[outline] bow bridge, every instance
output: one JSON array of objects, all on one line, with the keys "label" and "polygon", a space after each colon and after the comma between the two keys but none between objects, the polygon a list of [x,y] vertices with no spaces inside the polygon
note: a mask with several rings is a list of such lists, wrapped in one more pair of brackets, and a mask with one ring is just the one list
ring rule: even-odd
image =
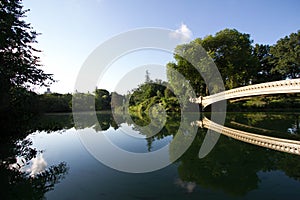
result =
[{"label": "bow bridge", "polygon": [[[296,93],[300,93],[300,79],[293,79],[289,80],[277,81],[259,84],[246,86],[221,92],[208,96],[196,98],[191,98],[190,101],[194,103],[199,103],[204,108],[209,105],[219,101],[238,98],[254,96],[258,95],[271,94]],[[255,134],[226,127],[216,123],[206,118],[201,121],[197,121],[193,123],[203,128],[206,128],[215,131],[232,138],[245,142],[260,146],[265,147],[279,151],[300,155],[300,141],[297,141]]]},{"label": "bow bridge", "polygon": [[261,135],[247,132],[234,129],[220,125],[204,117],[201,121],[197,121],[192,124],[196,125],[202,128],[206,128],[220,133],[227,136],[241,141],[259,146],[265,147],[271,149],[284,152],[293,154],[300,155],[300,141],[291,140],[287,139],[283,139],[274,137],[266,136]]},{"label": "bow bridge", "polygon": [[270,94],[294,93],[299,93],[300,91],[300,79],[293,79],[289,80],[277,81],[265,83],[246,86],[233,89],[225,91],[211,95],[203,97],[201,96],[198,98],[191,98],[190,101],[194,103],[198,103],[202,105],[203,109],[204,108],[209,105],[219,101],[238,98],[242,97],[246,97],[259,95]]}]

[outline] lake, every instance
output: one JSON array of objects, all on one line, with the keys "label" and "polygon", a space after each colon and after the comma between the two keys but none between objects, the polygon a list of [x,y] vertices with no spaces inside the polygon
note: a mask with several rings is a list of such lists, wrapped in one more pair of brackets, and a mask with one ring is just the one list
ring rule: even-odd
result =
[{"label": "lake", "polygon": [[[158,129],[158,133],[153,136],[151,129],[142,129],[141,127],[149,124],[149,119],[135,117],[132,122],[124,116],[113,116],[107,113],[97,113],[99,124],[94,124],[91,120],[81,124],[74,123],[72,114],[48,114],[33,121],[31,125],[24,128],[22,137],[15,138],[13,143],[5,143],[6,140],[2,139],[1,154],[1,197],[8,198],[40,199],[44,197],[48,199],[159,199],[277,199],[298,198],[300,194],[300,156],[276,151],[246,143],[221,135],[213,149],[203,158],[199,158],[198,153],[208,130],[191,126],[189,122],[180,128],[181,115],[167,117],[166,124]],[[163,168],[145,173],[129,173],[116,170],[99,161],[91,151],[92,147],[86,146],[85,135],[91,135],[95,140],[104,136],[119,148],[131,153],[145,154],[158,151],[166,146],[170,158],[174,158],[175,162]],[[225,126],[258,134],[300,141],[299,120],[299,113],[227,113]],[[191,144],[185,152],[178,159],[174,152],[180,143],[173,141],[177,134],[182,134],[187,138],[192,130],[196,130],[196,134],[192,137]],[[120,157],[104,149],[104,153],[113,159],[121,159],[126,162],[125,158]],[[134,165],[145,165],[145,163],[130,163]]]}]

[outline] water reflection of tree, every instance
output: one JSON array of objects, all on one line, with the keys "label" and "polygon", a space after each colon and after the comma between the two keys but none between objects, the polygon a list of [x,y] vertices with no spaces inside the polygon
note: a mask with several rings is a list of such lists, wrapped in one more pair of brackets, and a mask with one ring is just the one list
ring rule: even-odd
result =
[{"label": "water reflection of tree", "polygon": [[53,131],[63,131],[74,127],[77,129],[81,129],[93,127],[97,131],[101,131],[106,130],[112,126],[115,130],[119,128],[120,124],[125,122],[125,119],[119,120],[118,123],[114,120],[114,117],[121,117],[119,116],[114,116],[110,113],[97,113],[97,118],[93,118],[90,112],[85,112],[75,116],[75,120],[77,120],[76,127],[74,121],[72,113],[48,114],[40,116],[29,121],[25,124],[15,124],[15,122],[0,122],[0,124],[4,129],[3,131],[7,130],[11,134],[4,134],[8,137],[12,135],[18,135],[24,131],[25,131],[25,135],[37,131],[44,131],[49,133]]},{"label": "water reflection of tree", "polygon": [[170,136],[174,136],[177,132],[179,127],[180,117],[181,116],[176,113],[173,114],[175,115],[170,115],[166,116],[165,124],[161,116],[157,116],[157,117],[152,119],[152,120],[147,116],[131,116],[132,122],[134,122],[133,126],[133,130],[139,131],[140,134],[145,136],[146,138],[148,150],[149,152],[152,150],[152,146],[153,142],[164,139],[165,137]]},{"label": "water reflection of tree", "polygon": [[[199,150],[206,134],[206,130],[199,129],[197,136],[188,150],[177,162],[179,163],[178,170],[180,180],[185,183],[195,183],[199,186],[215,190],[220,190],[225,192],[234,196],[243,196],[249,192],[258,188],[260,181],[259,172],[264,172],[278,170],[285,172],[287,176],[299,180],[300,164],[297,156],[270,150],[245,143],[222,136],[212,151],[203,159],[198,159]],[[168,119],[162,130],[154,136],[146,138],[149,150],[151,150],[152,142],[159,139],[172,135],[173,137],[177,134],[184,134],[183,140],[177,141],[171,141],[170,148],[170,159],[172,160],[184,144],[192,139],[189,133],[193,131],[193,127],[187,122],[183,124],[183,128],[179,131],[179,126],[180,118],[173,118],[168,115]],[[133,120],[140,125],[149,125],[149,119],[138,118]],[[152,128],[150,125],[142,134],[146,136],[152,135]],[[139,131],[138,127],[134,128]]]},{"label": "water reflection of tree", "polygon": [[34,177],[28,175],[28,173],[21,172],[15,169],[10,169],[3,165],[0,167],[1,185],[1,190],[4,194],[1,194],[1,199],[43,199],[46,192],[54,189],[55,184],[59,183],[61,179],[63,179],[68,170],[67,164],[65,162],[61,162],[60,164],[50,167],[43,172],[39,173]]},{"label": "water reflection of tree", "polygon": [[115,119],[114,121],[114,116],[110,113],[98,113],[95,118],[94,113],[87,113],[76,114],[74,117],[76,121],[76,125],[75,128],[78,129],[90,128],[92,127],[95,131],[99,132],[100,131],[104,131],[110,128],[111,127],[113,127],[115,130],[119,128],[120,124],[116,123]]},{"label": "water reflection of tree", "polygon": [[[64,162],[51,166],[43,172],[39,173],[34,176],[30,176],[30,173],[26,171],[24,172],[20,170],[22,166],[28,164],[31,159],[36,157],[38,151],[35,149],[30,147],[31,143],[28,139],[21,142],[15,143],[10,143],[10,147],[6,142],[7,151],[5,152],[1,150],[0,176],[1,184],[1,199],[42,199],[45,193],[49,191],[54,189],[55,184],[59,183],[61,179],[63,179],[68,170],[67,164]],[[16,157],[22,157],[23,159],[22,165],[16,165]],[[16,167],[12,167],[14,163]]]},{"label": "water reflection of tree", "polygon": [[[0,199],[43,199],[45,193],[53,189],[55,185],[60,182],[68,171],[67,164],[64,162],[51,166],[43,171],[32,177],[28,171],[22,171],[21,168],[29,164],[31,159],[35,158],[40,151],[32,147],[32,143],[30,139],[25,139],[29,133],[38,130],[49,130],[47,126],[43,128],[38,120],[34,120],[32,123],[20,124],[10,121],[6,121],[6,126],[1,126],[5,134],[0,135],[0,181],[1,185]],[[22,158],[22,163],[17,162],[17,157]],[[53,129],[57,130],[61,128],[54,125]]]},{"label": "water reflection of tree", "polygon": [[283,114],[273,113],[267,113],[259,112],[257,113],[227,113],[228,120],[236,122],[253,127],[254,129],[252,130],[243,129],[242,127],[236,127],[229,123],[228,126],[230,126],[237,129],[241,129],[247,131],[259,134],[261,134],[261,131],[256,132],[254,128],[260,128],[264,129],[269,130],[270,133],[264,133],[264,134],[281,138],[300,140],[299,117],[299,113],[292,113],[294,114],[288,113]]},{"label": "water reflection of tree", "polygon": [[257,189],[260,180],[257,172],[266,171],[281,170],[285,172],[286,175],[296,180],[300,181],[300,162],[298,156],[280,152],[273,151],[268,149],[251,145],[222,136],[214,148],[205,158],[201,159],[198,158],[199,149],[202,144],[206,131],[200,130],[192,145],[188,150],[179,160],[178,172],[181,180],[188,182],[195,182],[199,185],[210,189],[221,190],[229,194],[236,196],[242,196],[252,190]]},{"label": "water reflection of tree", "polygon": [[291,126],[291,128],[288,128],[288,132],[290,132],[292,134],[300,134],[300,130],[299,125],[300,127],[299,120],[299,116],[298,114],[294,114],[293,116],[294,118],[294,122]]},{"label": "water reflection of tree", "polygon": [[113,127],[116,131],[119,127],[119,126],[115,121],[112,115],[113,114],[109,114],[105,113],[107,114],[99,114],[97,115],[98,123],[94,128],[96,131],[106,130],[110,128],[111,127]]}]

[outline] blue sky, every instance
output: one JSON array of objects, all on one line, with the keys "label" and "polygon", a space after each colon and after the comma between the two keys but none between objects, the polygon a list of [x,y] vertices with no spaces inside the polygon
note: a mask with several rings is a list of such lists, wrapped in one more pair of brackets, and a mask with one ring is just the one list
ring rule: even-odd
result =
[{"label": "blue sky", "polygon": [[[24,0],[24,6],[30,10],[27,15],[26,21],[30,22],[35,30],[43,34],[38,39],[37,47],[43,51],[40,56],[46,72],[53,73],[58,82],[51,86],[51,91],[63,93],[74,91],[74,84],[78,73],[83,63],[92,51],[99,45],[113,36],[134,29],[146,27],[158,27],[189,32],[191,39],[212,34],[226,28],[234,28],[241,32],[250,34],[255,43],[274,44],[280,38],[300,29],[300,0],[277,0],[269,1],[255,0],[251,1],[241,0],[149,0],[30,0]],[[105,77],[99,83],[101,88],[105,88],[109,90],[114,90],[114,85],[130,68],[132,64],[129,60],[136,64],[143,65],[152,61],[148,59],[153,57],[153,64],[158,62],[162,65],[172,59],[172,55],[164,55],[158,56],[156,52],[150,52],[148,57],[143,60],[143,56],[137,54],[129,59],[118,60],[111,69],[111,75]],[[163,78],[161,71],[149,70],[152,78]],[[35,88],[39,92],[43,92],[46,88]],[[139,57],[139,62],[133,61]],[[141,81],[145,75],[141,74]]]}]

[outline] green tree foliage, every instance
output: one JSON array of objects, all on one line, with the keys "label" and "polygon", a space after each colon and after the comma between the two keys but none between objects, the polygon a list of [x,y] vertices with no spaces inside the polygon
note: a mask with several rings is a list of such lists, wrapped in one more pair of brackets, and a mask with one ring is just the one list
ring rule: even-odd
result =
[{"label": "green tree foliage", "polygon": [[299,78],[300,76],[300,30],[296,33],[291,33],[290,35],[283,38],[277,41],[277,43],[273,46],[272,46],[270,51],[273,56],[274,56],[274,60],[273,62],[275,66],[272,71],[280,73],[284,78]]},{"label": "green tree foliage", "polygon": [[252,41],[249,34],[241,33],[234,29],[226,29],[219,32],[214,36],[209,36],[203,39],[203,47],[207,50],[209,54],[213,59],[219,70],[222,76],[226,89],[230,89],[241,86],[247,85],[252,78],[255,72],[257,64],[257,60],[252,54]]},{"label": "green tree foliage", "polygon": [[47,85],[53,80],[52,75],[44,73],[41,69],[40,58],[36,56],[38,51],[32,45],[37,42],[36,39],[38,33],[33,30],[29,23],[26,23],[23,19],[28,10],[24,10],[20,0],[1,0],[0,5],[0,79],[0,112],[5,112],[15,110],[12,103],[14,97],[15,98],[23,99],[22,94],[28,95],[30,93],[22,93],[15,94],[14,92],[19,91],[14,88],[27,88],[31,85]]},{"label": "green tree foliage", "polygon": [[[185,94],[187,91],[187,82],[180,76],[175,72],[179,72],[185,78],[195,91],[197,95],[205,93],[206,86],[204,81],[199,73],[197,69],[201,70],[203,59],[207,57],[207,54],[201,46],[201,42],[198,38],[190,43],[177,46],[175,50],[175,53],[174,57],[177,63],[167,63],[167,74],[168,80],[171,85],[177,94]],[[186,58],[191,59],[198,66],[193,66]]]},{"label": "green tree foliage", "polygon": [[180,108],[178,100],[175,97],[174,93],[168,87],[168,83],[158,79],[157,79],[153,81],[150,77],[150,74],[148,70],[146,70],[145,81],[144,83],[139,85],[138,88],[132,90],[130,94],[128,95],[130,96],[129,103],[132,113],[137,112],[134,114],[138,114],[141,117],[145,115],[145,114],[148,115],[151,107],[157,104],[161,106],[168,112],[174,111],[178,111],[179,106]]},{"label": "green tree foliage", "polygon": [[132,91],[133,93],[130,99],[130,105],[137,105],[145,101],[145,100],[149,100],[152,97],[157,96],[157,92],[159,91],[164,94],[165,86],[153,82],[151,83],[146,83],[139,85],[140,86]]},{"label": "green tree foliage", "polygon": [[111,109],[111,105],[110,107],[111,102],[111,98],[110,94],[107,90],[103,89],[96,89],[94,93],[95,93],[95,104],[96,110],[107,110]]},{"label": "green tree foliage", "polygon": [[[250,35],[241,33],[234,29],[226,29],[219,32],[214,36],[210,35],[202,39],[200,38],[196,39],[188,44],[179,45],[176,49],[175,59],[177,63],[170,63],[167,65],[167,69],[173,68],[183,75],[188,79],[196,93],[196,94],[207,95],[208,91],[207,87],[196,68],[200,69],[208,80],[216,78],[216,77],[210,75],[209,66],[211,62],[207,57],[206,52],[202,50],[204,48],[217,66],[222,76],[226,89],[230,89],[241,86],[247,85],[253,77],[255,73],[258,60],[252,53],[252,42],[250,39]],[[196,63],[197,66],[192,66],[191,63]],[[188,58],[192,60],[187,61],[185,58]],[[171,76],[168,76],[169,79]]]},{"label": "green tree foliage", "polygon": [[111,109],[115,111],[123,111],[124,106],[126,99],[124,95],[121,95],[116,92],[112,92],[111,95]]},{"label": "green tree foliage", "polygon": [[[195,75],[200,73],[194,71],[198,71],[193,67],[189,67],[192,66],[187,62],[186,61],[186,65],[177,65],[174,63],[168,63],[167,66],[167,75],[170,89],[167,90],[171,91],[175,92],[174,93],[171,98],[167,98],[163,99],[164,101],[173,106],[177,104],[177,108],[172,108],[168,105],[168,110],[174,110],[178,111],[183,110],[187,110],[193,104],[188,100],[192,97],[200,96],[199,95],[199,88],[201,89],[202,84],[199,81],[199,80],[203,82],[202,79],[196,78]],[[180,73],[178,73],[178,66],[184,66],[185,71]],[[192,75],[188,78],[185,78],[181,73],[184,73],[185,77],[187,73]],[[178,60],[185,62],[185,59],[183,59],[179,58]],[[195,79],[189,78],[191,77],[195,77]],[[194,89],[196,92],[196,94],[194,94]],[[168,93],[167,91],[165,94]],[[196,84],[199,83],[199,85]],[[190,72],[193,71],[195,72]]]},{"label": "green tree foliage", "polygon": [[71,107],[72,95],[70,94],[62,94],[54,93],[52,94],[45,94],[40,96],[39,107],[40,105],[40,111],[43,112],[49,113],[54,112],[69,112],[73,109]]},{"label": "green tree foliage", "polygon": [[73,111],[75,107],[76,112],[77,111],[94,111],[95,109],[95,104],[94,106],[95,100],[94,102],[95,96],[89,93],[76,93],[74,95],[73,93],[72,104]]},{"label": "green tree foliage", "polygon": [[253,55],[258,59],[259,63],[259,64],[252,80],[252,83],[262,83],[268,81],[275,81],[280,80],[284,77],[282,75],[275,71],[274,70],[275,66],[274,62],[274,58],[270,51],[270,46],[268,45],[256,44],[254,47],[253,51]]},{"label": "green tree foliage", "polygon": [[[73,111],[72,110],[72,104],[75,103],[75,107],[77,111],[91,111],[95,108],[96,111],[111,110],[111,104],[115,107],[122,107],[125,100],[124,96],[114,92],[110,94],[108,90],[102,89],[96,89],[93,94],[89,93],[79,93],[77,92],[73,94],[61,94],[57,93],[38,95],[34,94],[36,98],[36,106],[37,110],[41,113],[69,112]],[[27,103],[30,105],[30,102]],[[94,103],[95,107],[93,108]]]},{"label": "green tree foliage", "polygon": [[[19,121],[25,121],[32,117],[40,112],[39,107],[39,98],[37,94],[31,91],[29,91],[22,87],[14,87],[10,89],[10,103],[9,101],[10,112],[8,113],[3,113],[3,115],[0,111],[0,121],[2,120],[6,121],[12,119],[12,120],[16,120],[16,116]],[[36,105],[34,106],[31,105]]]},{"label": "green tree foliage", "polygon": [[129,100],[129,104],[131,107],[132,111],[142,115],[144,114],[148,114],[150,108],[156,104],[163,106],[166,111],[169,112],[175,111],[179,111],[180,106],[179,103],[174,94],[171,90],[167,88],[167,83],[160,80],[156,80],[154,81],[150,80],[149,82],[146,82],[138,86],[138,88],[134,89]]}]

